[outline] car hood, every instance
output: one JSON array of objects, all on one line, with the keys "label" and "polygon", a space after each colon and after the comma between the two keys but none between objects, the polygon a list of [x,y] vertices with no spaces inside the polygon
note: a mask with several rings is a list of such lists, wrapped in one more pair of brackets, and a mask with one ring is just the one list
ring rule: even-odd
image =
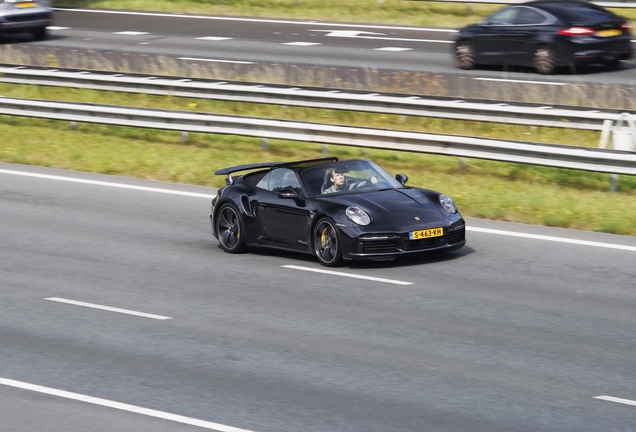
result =
[{"label": "car hood", "polygon": [[404,189],[390,189],[365,193],[341,195],[337,197],[329,198],[344,205],[355,206],[365,209],[370,215],[375,226],[399,226],[408,229],[412,227],[425,227],[426,224],[439,222],[445,219],[436,205],[423,190],[414,188],[406,188]]}]

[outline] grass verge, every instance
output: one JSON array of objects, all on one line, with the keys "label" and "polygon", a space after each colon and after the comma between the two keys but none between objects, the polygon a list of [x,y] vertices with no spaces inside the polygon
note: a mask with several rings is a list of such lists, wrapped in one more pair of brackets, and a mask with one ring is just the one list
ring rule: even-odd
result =
[{"label": "grass verge", "polygon": [[[349,0],[345,3],[339,0],[176,0],[169,1],[162,0],[56,0],[55,5],[59,7],[77,7],[181,13],[205,14],[227,16],[242,16],[352,22],[457,28],[478,21],[504,5],[497,5],[460,3],[408,0]],[[616,13],[632,20],[636,20],[636,11],[629,9],[611,9]]]},{"label": "grass verge", "polygon": [[[631,217],[636,206],[636,177],[620,176],[618,193],[609,192],[610,176],[605,174],[476,160],[468,160],[462,173],[457,158],[335,146],[329,146],[328,153],[343,158],[369,158],[377,161],[392,173],[406,173],[411,179],[409,184],[442,191],[452,196],[465,216],[632,235],[636,235],[636,218]],[[319,157],[324,153],[321,145],[271,140],[264,149],[261,140],[234,136],[191,134],[185,144],[179,132],[85,124],[71,130],[67,122],[0,116],[0,133],[4,137],[0,146],[0,160],[8,162],[218,187],[222,185],[223,179],[212,174],[219,168],[253,162],[291,160]],[[378,115],[362,115],[356,122],[369,122],[368,126],[378,126]],[[191,107],[192,101],[175,100],[171,102],[200,110],[200,106]],[[108,103],[102,94],[98,98],[100,103]],[[132,95],[114,95],[118,98],[136,97]],[[354,113],[333,113],[346,116],[354,116]],[[242,115],[254,115],[254,112],[241,112]],[[147,103],[148,96],[138,96]],[[447,122],[446,128],[456,122]],[[203,104],[214,102],[198,101]]]}]

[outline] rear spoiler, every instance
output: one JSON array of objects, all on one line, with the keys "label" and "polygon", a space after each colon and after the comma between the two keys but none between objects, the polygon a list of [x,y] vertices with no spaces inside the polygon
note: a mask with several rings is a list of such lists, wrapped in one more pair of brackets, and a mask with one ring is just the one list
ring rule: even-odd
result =
[{"label": "rear spoiler", "polygon": [[228,175],[225,181],[229,186],[233,181],[232,174],[236,172],[268,168],[270,169],[280,167],[327,162],[334,162],[338,161],[338,157],[329,157],[327,158],[312,159],[290,162],[266,162],[242,165],[220,169],[215,172],[215,175]]}]

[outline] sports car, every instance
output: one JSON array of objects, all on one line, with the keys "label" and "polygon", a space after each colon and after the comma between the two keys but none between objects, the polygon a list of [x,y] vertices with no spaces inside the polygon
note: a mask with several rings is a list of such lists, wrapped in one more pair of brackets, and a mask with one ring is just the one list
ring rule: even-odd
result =
[{"label": "sports car", "polygon": [[213,235],[218,239],[222,249],[230,253],[238,253],[252,247],[268,247],[314,254],[322,265],[330,267],[340,266],[346,261],[367,259],[386,260],[405,254],[460,249],[465,243],[465,222],[451,198],[444,194],[430,190],[405,186],[409,178],[404,174],[398,174],[394,177],[374,162],[367,160],[339,160],[334,157],[290,162],[271,162],[236,166],[217,170],[215,175],[226,175],[225,184],[212,200],[210,218]]}]

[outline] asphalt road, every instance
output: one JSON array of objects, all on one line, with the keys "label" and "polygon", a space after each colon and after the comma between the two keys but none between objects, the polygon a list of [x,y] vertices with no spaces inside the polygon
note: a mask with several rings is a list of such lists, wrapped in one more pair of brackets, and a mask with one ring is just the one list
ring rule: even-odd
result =
[{"label": "asphalt road", "polygon": [[[469,219],[468,245],[456,253],[383,263],[354,264],[327,275],[312,257],[264,250],[235,256],[222,252],[210,234],[208,216],[212,189],[0,163],[0,415],[3,431],[173,431],[206,430],[279,432],[494,431],[635,431],[636,401],[636,297],[636,238],[481,220]],[[624,399],[621,404],[598,396]]]},{"label": "asphalt road", "polygon": [[325,71],[320,76],[333,72],[332,80],[341,77],[349,82],[364,83],[373,80],[372,73],[430,73],[447,89],[445,94],[456,95],[457,90],[480,85],[479,80],[490,79],[502,80],[490,85],[503,86],[526,80],[539,87],[569,83],[579,86],[612,84],[632,89],[635,84],[636,58],[623,62],[621,68],[611,71],[599,66],[580,68],[573,73],[567,69],[547,78],[526,69],[483,68],[475,71],[462,71],[456,68],[451,54],[454,29],[410,27],[301,21],[124,12],[74,9],[56,9],[55,26],[49,28],[50,38],[37,43],[19,35],[4,42],[14,48],[9,57],[14,60],[17,56],[39,58],[35,63],[51,64],[51,57],[66,67],[82,64],[98,70],[106,58],[121,67],[149,59],[161,66],[161,58],[172,58],[184,67],[202,67],[231,68],[238,74],[268,68],[290,74],[292,68],[302,68],[306,76],[313,67]]}]

